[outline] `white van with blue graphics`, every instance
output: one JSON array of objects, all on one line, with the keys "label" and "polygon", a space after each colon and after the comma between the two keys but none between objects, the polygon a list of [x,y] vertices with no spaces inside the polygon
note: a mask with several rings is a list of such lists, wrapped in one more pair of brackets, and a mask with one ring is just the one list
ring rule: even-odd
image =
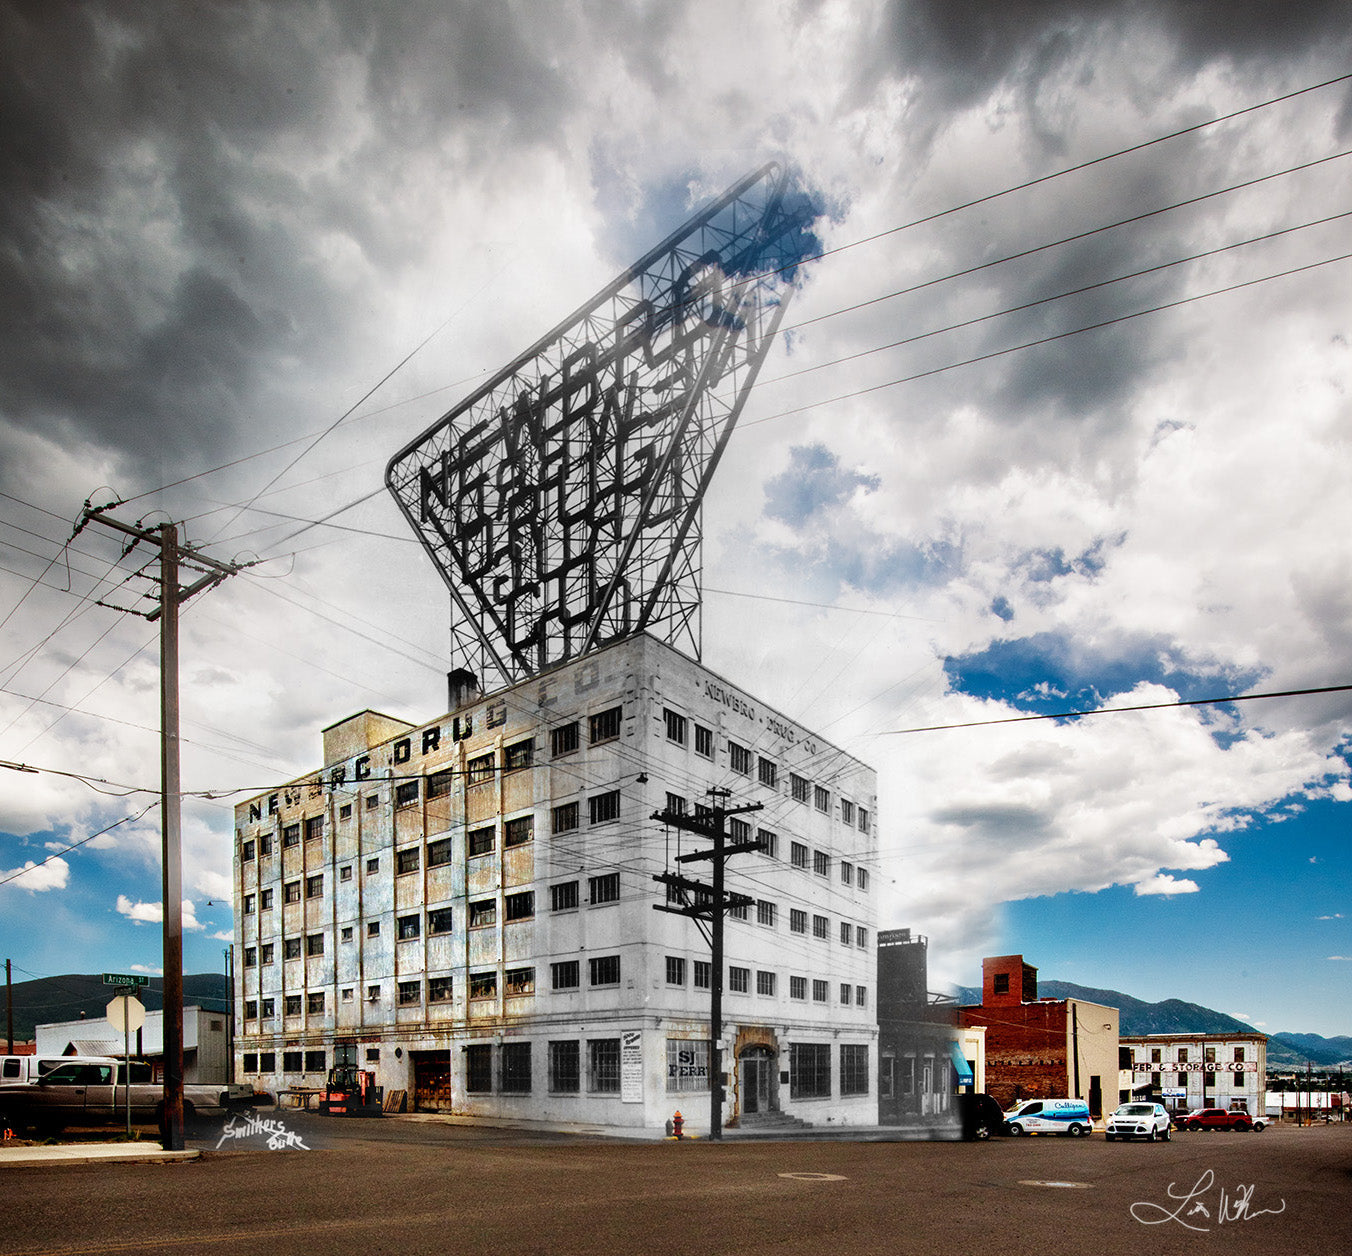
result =
[{"label": "white van with blue graphics", "polygon": [[1005,1130],[1012,1135],[1035,1134],[1067,1134],[1075,1138],[1092,1133],[1092,1119],[1087,1105],[1083,1100],[1054,1098],[1025,1100],[1005,1115]]}]

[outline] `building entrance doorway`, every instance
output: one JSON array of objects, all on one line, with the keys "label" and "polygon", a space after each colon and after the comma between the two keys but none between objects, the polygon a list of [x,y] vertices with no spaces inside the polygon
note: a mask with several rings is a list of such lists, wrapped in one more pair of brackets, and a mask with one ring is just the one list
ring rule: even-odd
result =
[{"label": "building entrance doorway", "polygon": [[412,1052],[413,1077],[414,1083],[413,1110],[420,1112],[449,1112],[453,1110],[452,1093],[452,1081],[449,1052],[442,1050],[429,1052]]},{"label": "building entrance doorway", "polygon": [[778,1090],[775,1058],[770,1048],[758,1045],[747,1048],[740,1058],[740,1078],[741,1110],[744,1115],[760,1114],[778,1110]]}]

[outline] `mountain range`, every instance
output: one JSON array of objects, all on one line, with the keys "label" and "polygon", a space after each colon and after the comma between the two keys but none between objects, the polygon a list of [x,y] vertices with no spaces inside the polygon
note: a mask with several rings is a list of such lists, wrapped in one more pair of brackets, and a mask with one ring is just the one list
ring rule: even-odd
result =
[{"label": "mountain range", "polygon": [[[1040,997],[1080,999],[1119,1008],[1122,1035],[1258,1033],[1253,1026],[1226,1014],[1196,1004],[1174,999],[1150,1003],[1118,991],[1053,980],[1038,980]],[[103,984],[100,974],[71,974],[16,983],[11,987],[14,1040],[32,1041],[35,1024],[87,1019],[102,1020],[115,990]],[[1316,1034],[1280,1033],[1268,1036],[1267,1061],[1271,1068],[1352,1067],[1352,1036],[1325,1037]],[[221,1012],[227,1010],[228,986],[223,973],[201,973],[183,976],[185,1002]],[[162,1008],[162,979],[153,976],[137,995],[149,1011]],[[951,992],[960,1004],[978,1004],[981,1000],[981,988],[961,986]]]},{"label": "mountain range", "polygon": [[[1175,999],[1153,1002],[1142,1001],[1120,991],[1087,987],[1067,982],[1038,979],[1038,996],[1049,998],[1076,998],[1117,1008],[1120,1013],[1119,1031],[1124,1037],[1152,1034],[1223,1034],[1263,1032],[1234,1017],[1197,1004]],[[1267,1064],[1279,1068],[1352,1066],[1352,1036],[1326,1038],[1318,1034],[1284,1033],[1268,1035]],[[961,986],[952,991],[959,1004],[980,1004],[982,993],[979,987]]]}]

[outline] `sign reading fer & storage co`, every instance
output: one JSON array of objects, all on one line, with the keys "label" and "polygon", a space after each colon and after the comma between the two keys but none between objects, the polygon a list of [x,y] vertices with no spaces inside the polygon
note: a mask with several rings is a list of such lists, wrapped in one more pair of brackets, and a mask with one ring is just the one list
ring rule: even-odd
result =
[{"label": "sign reading fer & storage co", "polygon": [[1134,1062],[1133,1071],[1137,1075],[1165,1072],[1185,1073],[1184,1072],[1227,1073],[1258,1072],[1258,1064],[1256,1060],[1242,1061],[1176,1061]]}]

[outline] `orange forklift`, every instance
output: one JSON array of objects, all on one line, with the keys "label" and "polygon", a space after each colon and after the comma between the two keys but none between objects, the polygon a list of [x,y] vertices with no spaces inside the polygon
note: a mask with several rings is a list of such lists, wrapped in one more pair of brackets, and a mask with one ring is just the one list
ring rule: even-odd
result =
[{"label": "orange forklift", "polygon": [[383,1088],[375,1086],[373,1073],[358,1069],[355,1064],[342,1064],[330,1069],[326,1086],[319,1102],[319,1111],[333,1116],[380,1117],[383,1111]]}]

